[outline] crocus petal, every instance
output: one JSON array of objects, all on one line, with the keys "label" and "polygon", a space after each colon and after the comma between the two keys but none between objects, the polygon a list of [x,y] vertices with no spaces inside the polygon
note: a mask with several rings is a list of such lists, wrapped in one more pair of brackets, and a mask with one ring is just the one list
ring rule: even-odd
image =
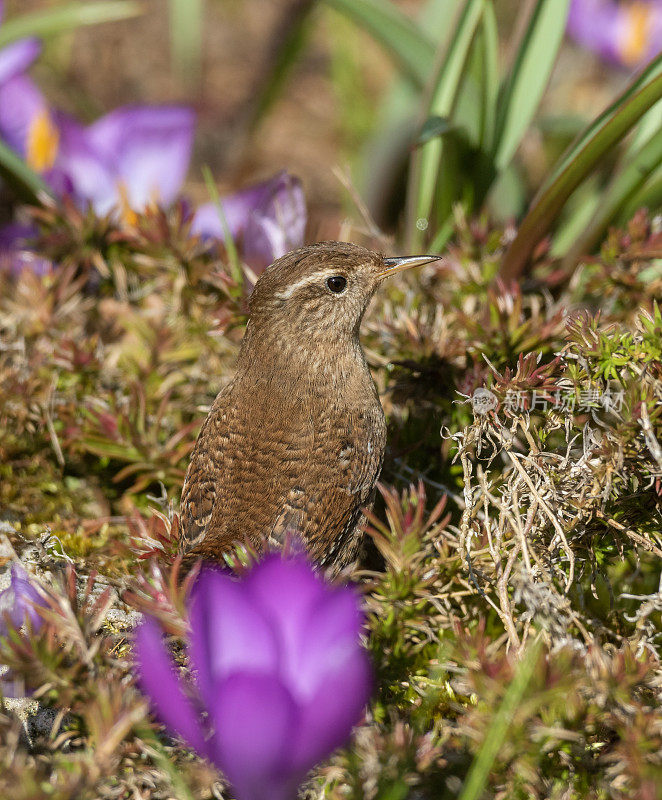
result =
[{"label": "crocus petal", "polygon": [[43,604],[43,598],[35,586],[30,580],[29,575],[21,565],[15,563],[11,565],[10,586],[0,593],[0,635],[6,635],[7,629],[5,622],[6,617],[14,628],[19,628],[28,620],[34,630],[41,627],[42,619],[35,607]]},{"label": "crocus petal", "polygon": [[12,222],[0,228],[0,251],[8,251],[28,246],[38,235],[38,230],[36,226],[30,223]]},{"label": "crocus petal", "polygon": [[91,204],[100,213],[107,213],[115,205],[117,188],[112,166],[91,144],[85,128],[75,120],[67,115],[58,112],[55,117],[60,136],[59,152],[53,173],[49,178],[49,183],[57,190],[68,186],[70,195],[81,205]]},{"label": "crocus petal", "polygon": [[207,755],[207,747],[198,717],[191,703],[184,694],[173,663],[165,648],[161,629],[154,620],[145,619],[136,630],[134,652],[140,675],[139,682],[142,689],[150,698],[158,716],[170,731],[179,736],[203,755]]},{"label": "crocus petal", "polygon": [[[242,235],[248,224],[251,216],[269,194],[271,181],[266,181],[252,186],[221,199],[220,203],[227,227],[233,239],[237,238]],[[215,238],[224,241],[225,235],[217,203],[207,203],[198,208],[193,219],[191,229],[192,234],[208,238]]]},{"label": "crocus petal", "polygon": [[103,214],[123,200],[134,211],[141,211],[152,201],[166,206],[175,199],[180,190],[189,166],[195,121],[193,112],[186,107],[126,107],[118,109],[101,118],[87,129],[87,138],[91,148],[102,156],[106,164],[112,164],[116,183],[113,193],[103,197],[97,196],[94,201],[95,210]]},{"label": "crocus petal", "polygon": [[[362,622],[357,596],[345,588],[331,587],[316,573],[303,555],[271,554],[239,581],[219,572],[203,571],[193,591],[191,619],[191,659],[213,731],[204,752],[228,776],[238,800],[291,800],[308,770],[346,740],[371,691],[368,657],[360,645],[359,634]],[[138,658],[139,668],[152,684],[146,687],[155,700],[161,717],[176,730],[170,706],[182,703],[170,663],[166,661],[165,677],[154,673],[154,662],[164,658],[158,627],[152,647],[159,652]]]},{"label": "crocus petal", "polygon": [[216,728],[211,743],[214,761],[225,774],[234,787],[238,800],[292,800],[296,795],[296,787],[305,773],[293,773],[286,765],[286,757],[296,729],[298,711],[288,689],[272,676],[246,672],[230,676],[219,687],[211,711]]},{"label": "crocus petal", "polygon": [[201,695],[206,703],[212,703],[216,685],[230,674],[245,669],[258,673],[277,674],[278,650],[275,636],[264,616],[240,584],[228,575],[209,569],[203,571],[196,582],[191,607],[191,656]]},{"label": "crocus petal", "polygon": [[25,71],[34,61],[38,56],[41,50],[41,44],[38,39],[31,37],[13,42],[0,50],[0,85],[8,80]]},{"label": "crocus petal", "polygon": [[314,763],[344,742],[357,721],[370,693],[370,669],[367,654],[360,646],[359,640],[362,618],[357,597],[349,588],[331,588],[316,574],[303,556],[287,558],[274,554],[255,567],[245,580],[245,586],[262,606],[264,615],[271,619],[273,628],[279,635],[281,657],[280,666],[281,679],[290,690],[300,710],[296,739],[289,752],[292,769],[307,771]]},{"label": "crocus petal", "polygon": [[567,23],[567,31],[580,45],[595,52],[604,59],[630,67],[644,63],[659,53],[662,48],[662,11],[659,0],[649,0],[651,2],[619,3],[614,0],[572,0]]},{"label": "crocus petal", "polygon": [[[191,233],[206,239],[217,239],[221,241],[225,241],[225,234],[219,211],[218,205],[212,202],[201,205],[195,211],[191,225]],[[229,197],[220,201],[221,209],[231,236],[233,240],[238,238],[244,230],[247,220],[240,205],[232,202],[233,198]]]},{"label": "crocus petal", "polygon": [[[303,190],[299,180],[284,171],[269,180],[223,198],[219,203],[232,239],[242,238],[242,252],[245,261],[258,273],[279,257],[303,244],[307,217]],[[199,207],[194,216],[191,227],[192,234],[223,241],[225,237],[218,206],[212,202]]]},{"label": "crocus petal", "polygon": [[309,631],[308,621],[314,608],[323,600],[327,591],[326,585],[314,572],[304,556],[285,558],[278,554],[273,554],[254,567],[245,580],[245,588],[270,624],[271,629],[278,638],[281,675],[290,677],[296,673],[301,652],[306,648]]},{"label": "crocus petal", "polygon": [[358,723],[363,709],[369,698],[371,689],[371,672],[367,654],[355,644],[352,654],[342,662],[342,668],[329,671],[325,680],[301,708],[296,736],[288,753],[292,769],[306,772],[322,759],[328,757],[332,751],[346,742],[354,725]]},{"label": "crocus petal", "polygon": [[268,194],[262,201],[251,216],[244,234],[243,245],[244,259],[256,272],[260,272],[275,260],[303,244],[307,218],[304,194],[301,183],[298,179],[284,172],[271,181]]},{"label": "crocus petal", "polygon": [[0,136],[8,145],[22,156],[26,157],[29,132],[34,122],[39,116],[47,111],[47,106],[44,96],[33,81],[27,75],[17,75],[0,85]]},{"label": "crocus petal", "polygon": [[[606,45],[612,36],[616,19],[615,12],[615,6],[605,4],[604,0],[572,0],[568,14],[567,31],[579,44],[591,50],[604,54]],[[596,19],[600,19],[600,24],[596,24]]]},{"label": "crocus petal", "polygon": [[40,277],[52,271],[53,263],[48,259],[34,251],[33,241],[37,239],[39,231],[35,225],[15,222],[0,228],[0,272],[4,271],[16,276],[27,270]]},{"label": "crocus petal", "polygon": [[346,663],[351,660],[356,652],[364,652],[360,649],[359,637],[363,621],[358,599],[350,589],[343,587],[335,589],[330,588],[310,610],[302,627],[305,643],[299,642],[297,651],[289,654],[289,662],[293,670],[288,676],[288,683],[299,702],[307,701],[332,675],[343,672]]}]

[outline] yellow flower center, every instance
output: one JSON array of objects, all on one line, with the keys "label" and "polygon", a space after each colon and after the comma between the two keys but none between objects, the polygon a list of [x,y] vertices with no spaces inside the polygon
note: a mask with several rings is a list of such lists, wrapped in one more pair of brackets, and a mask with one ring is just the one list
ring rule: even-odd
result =
[{"label": "yellow flower center", "polygon": [[130,226],[135,226],[138,220],[138,217],[136,213],[131,207],[129,200],[128,189],[124,181],[119,181],[117,186],[120,200],[119,208],[121,221]]},{"label": "yellow flower center", "polygon": [[53,166],[58,152],[59,140],[59,131],[53,122],[47,109],[42,109],[32,120],[29,126],[26,145],[26,160],[28,165],[40,174]]},{"label": "yellow flower center", "polygon": [[634,66],[642,61],[648,50],[652,25],[653,6],[640,0],[623,9],[626,16],[626,31],[623,41],[618,45],[619,53],[624,63],[629,66]]}]

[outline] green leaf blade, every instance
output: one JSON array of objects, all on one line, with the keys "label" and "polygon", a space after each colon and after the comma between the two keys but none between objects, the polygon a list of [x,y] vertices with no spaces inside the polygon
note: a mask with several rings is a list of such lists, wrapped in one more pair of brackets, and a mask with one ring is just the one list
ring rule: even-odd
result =
[{"label": "green leaf blade", "polygon": [[530,19],[526,27],[510,73],[503,85],[499,105],[500,112],[497,124],[495,155],[495,164],[500,171],[510,162],[533,118],[547,85],[563,39],[569,8],[569,0],[540,0],[533,8]]},{"label": "green leaf blade", "polygon": [[487,784],[490,771],[505,739],[516,711],[535,673],[542,647],[539,640],[532,644],[517,666],[514,676],[493,716],[482,745],[470,768],[460,796],[458,800],[479,800]]},{"label": "green leaf blade", "polygon": [[417,25],[417,24],[391,3],[380,0],[325,0],[326,4],[348,17],[363,28],[385,47],[388,52],[398,63],[410,80],[420,87],[425,85],[434,57],[434,45]]},{"label": "green leaf blade", "polygon": [[24,160],[0,140],[0,174],[12,187],[21,199],[34,204],[40,204],[44,197],[52,197],[52,192],[40,176],[26,164]]},{"label": "green leaf blade", "polygon": [[78,27],[128,19],[142,14],[142,6],[133,0],[106,0],[102,2],[73,3],[68,5],[47,10],[29,13],[5,21],[0,28],[0,48],[16,40],[30,36],[45,37],[72,30]]},{"label": "green leaf blade", "polygon": [[195,86],[199,80],[201,69],[202,34],[204,13],[203,0],[169,0],[169,10],[170,36],[173,65],[181,80],[189,86]]},{"label": "green leaf blade", "polygon": [[662,98],[662,54],[655,59],[595,121],[591,123],[568,149],[538,193],[506,255],[499,276],[505,280],[512,280],[521,273],[531,253],[540,240],[549,232],[557,215],[575,189],[590,175],[607,151],[618,143],[636,124],[649,108]]},{"label": "green leaf blade", "polygon": [[587,228],[577,239],[569,250],[568,257],[572,259],[590,251],[599,241],[618,212],[627,205],[630,200],[636,196],[649,179],[662,164],[662,128],[648,140],[613,179],[607,188],[598,207]]},{"label": "green leaf blade", "polygon": [[[450,117],[456,104],[458,92],[469,53],[484,10],[484,0],[467,0],[460,13],[453,32],[450,38],[447,50],[431,86],[431,95],[427,116]],[[444,146],[440,139],[433,139],[422,146],[412,160],[411,178],[408,190],[409,212],[409,233],[412,246],[418,246],[422,237],[418,221],[423,220],[427,223],[431,215],[443,156]]]}]

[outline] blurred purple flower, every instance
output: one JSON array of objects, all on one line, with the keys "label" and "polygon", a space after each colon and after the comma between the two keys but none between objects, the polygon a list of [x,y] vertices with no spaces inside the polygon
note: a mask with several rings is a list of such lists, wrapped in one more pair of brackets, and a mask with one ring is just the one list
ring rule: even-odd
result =
[{"label": "blurred purple flower", "polygon": [[43,599],[25,569],[19,564],[13,563],[11,567],[10,586],[0,593],[0,636],[6,636],[8,632],[7,620],[12,627],[18,629],[27,621],[35,631],[41,627],[42,619],[35,607],[43,604]]},{"label": "blurred purple flower", "polygon": [[[17,40],[0,50],[0,135],[11,147],[28,160],[34,155],[35,147],[48,148],[50,142],[45,140],[50,132],[48,110],[41,93],[25,72],[38,56],[41,49],[41,42],[33,37]],[[0,1],[0,22],[4,14],[4,3]]]},{"label": "blurred purple flower", "polygon": [[58,152],[59,134],[51,112],[40,90],[28,75],[18,74],[0,85],[0,137],[15,151],[38,173],[44,174],[53,166]]},{"label": "blurred purple flower", "polygon": [[[168,206],[178,194],[189,166],[195,119],[191,109],[184,107],[124,107],[111,112],[88,127],[84,127],[69,117],[50,108],[39,88],[24,72],[40,53],[40,42],[31,38],[18,41],[0,50],[0,137],[43,177],[56,193],[70,193],[82,207],[90,204],[100,216],[118,209],[125,220],[133,221],[134,215],[152,202]],[[0,1],[0,20],[5,5]]]},{"label": "blurred purple flower", "polygon": [[53,266],[51,261],[38,254],[32,249],[31,244],[38,234],[38,229],[34,225],[15,222],[0,228],[0,272],[6,271],[17,277],[24,269],[28,269],[38,276],[42,276],[50,272]]},{"label": "blurred purple flower", "polygon": [[[244,260],[258,274],[275,260],[291,250],[303,246],[307,217],[304,193],[299,179],[283,171],[271,179],[221,199],[221,205],[231,237],[239,241]],[[225,237],[217,205],[212,202],[199,207],[194,215],[191,232],[206,238],[214,238],[222,241]]]},{"label": "blurred purple flower", "polygon": [[145,107],[134,106],[116,109],[85,128],[64,115],[57,116],[61,147],[54,165],[62,186],[70,185],[70,192],[81,205],[90,204],[98,215],[105,215],[116,209],[126,221],[133,221],[135,213],[143,210],[151,203],[167,206],[175,199],[185,178],[191,155],[195,120],[192,110],[179,106]]},{"label": "blurred purple flower", "polygon": [[37,58],[41,50],[41,44],[38,39],[32,37],[13,42],[0,50],[0,84],[3,84],[17,75],[22,74]]},{"label": "blurred purple flower", "polygon": [[57,194],[70,194],[81,207],[92,206],[97,214],[104,215],[116,210],[125,221],[134,222],[136,214],[152,202],[167,206],[175,199],[183,183],[190,161],[195,120],[192,110],[184,107],[127,107],[116,109],[86,128],[62,112],[51,111],[40,90],[27,75],[19,74],[0,85],[0,136],[38,172]]},{"label": "blurred purple flower", "polygon": [[571,4],[567,26],[568,33],[581,45],[595,52],[605,59],[629,67],[635,67],[652,59],[662,50],[662,0],[632,0],[621,2],[614,0],[571,0]]},{"label": "blurred purple flower", "polygon": [[[331,587],[315,573],[303,556],[284,558],[273,554],[254,568],[240,583],[214,570],[202,571],[192,595],[190,654],[200,706],[184,692],[163,642],[161,628],[151,618],[144,621],[136,633],[136,656],[141,685],[164,724],[222,770],[234,787],[238,800],[291,800],[308,770],[346,741],[370,694],[370,671],[367,654],[358,641],[362,618],[355,593],[347,587]],[[207,721],[202,718],[199,707],[207,709]]]}]

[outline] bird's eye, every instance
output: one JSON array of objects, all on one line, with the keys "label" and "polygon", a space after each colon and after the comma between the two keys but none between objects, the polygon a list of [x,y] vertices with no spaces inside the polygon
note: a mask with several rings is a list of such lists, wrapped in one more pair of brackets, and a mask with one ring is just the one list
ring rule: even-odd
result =
[{"label": "bird's eye", "polygon": [[338,294],[342,293],[345,289],[347,285],[347,281],[345,277],[339,275],[328,278],[326,282],[329,289],[334,293]]}]

